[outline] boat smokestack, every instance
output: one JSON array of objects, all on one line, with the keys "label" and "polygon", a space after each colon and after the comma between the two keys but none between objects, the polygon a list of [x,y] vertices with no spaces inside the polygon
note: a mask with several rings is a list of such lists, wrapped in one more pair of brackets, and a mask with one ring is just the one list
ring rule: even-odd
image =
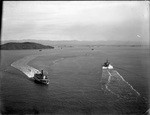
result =
[{"label": "boat smokestack", "polygon": [[41,74],[43,75],[43,70],[41,70]]}]

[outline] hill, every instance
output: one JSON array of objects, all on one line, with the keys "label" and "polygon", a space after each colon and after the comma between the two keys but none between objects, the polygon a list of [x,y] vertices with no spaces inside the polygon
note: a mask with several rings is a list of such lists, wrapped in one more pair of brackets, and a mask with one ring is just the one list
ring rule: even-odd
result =
[{"label": "hill", "polygon": [[7,44],[0,45],[0,49],[3,50],[17,50],[30,49],[54,49],[54,47],[46,45],[43,45],[38,43],[28,42],[19,43],[13,42],[9,42],[11,43],[5,43]]},{"label": "hill", "polygon": [[132,45],[136,46],[145,45],[140,42],[136,41],[114,41],[116,40],[108,41],[86,41],[70,40],[55,41],[47,40],[35,40],[29,39],[25,39],[23,40],[8,40],[2,41],[2,44],[12,42],[16,42],[20,43],[25,42],[32,42],[39,43],[44,45],[57,46],[65,46],[63,45],[70,46],[81,46],[90,45],[105,46],[132,46]]}]

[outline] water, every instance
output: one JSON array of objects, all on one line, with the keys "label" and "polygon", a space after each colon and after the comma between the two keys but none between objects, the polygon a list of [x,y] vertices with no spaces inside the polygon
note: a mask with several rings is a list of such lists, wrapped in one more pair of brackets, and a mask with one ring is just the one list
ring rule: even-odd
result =
[{"label": "water", "polygon": [[[1,75],[1,89],[2,113],[16,113],[23,114],[27,113],[32,114],[36,113],[61,114],[117,114],[132,114],[139,115],[147,111],[148,107],[148,96],[147,92],[148,88],[148,80],[147,73],[143,74],[148,71],[143,68],[143,58],[146,59],[146,51],[141,50],[137,49],[132,49],[128,50],[127,48],[117,49],[119,48],[109,48],[98,48],[93,51],[87,48],[79,49],[68,49],[58,50],[60,49],[52,50],[44,50],[41,52],[35,50],[33,51],[6,51],[2,52]],[[44,70],[50,80],[50,84],[46,86],[39,84],[34,83],[33,78],[32,80],[33,73],[44,68]],[[124,69],[128,71],[121,70],[117,69],[110,71],[102,71],[101,66],[106,58],[110,59],[113,65]],[[10,52],[14,52],[12,54],[10,57]],[[23,66],[24,68],[19,68]],[[123,53],[126,52],[126,55]],[[16,67],[17,69],[13,68]]]}]

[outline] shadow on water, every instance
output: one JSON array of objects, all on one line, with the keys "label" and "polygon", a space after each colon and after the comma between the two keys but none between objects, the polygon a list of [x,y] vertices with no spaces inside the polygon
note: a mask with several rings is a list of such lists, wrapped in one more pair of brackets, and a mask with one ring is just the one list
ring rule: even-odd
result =
[{"label": "shadow on water", "polygon": [[6,106],[2,111],[1,109],[1,114],[7,114],[5,115],[10,114],[16,114],[21,115],[28,114],[32,114],[37,115],[35,114],[40,114],[40,112],[37,108],[33,106],[32,109],[14,109],[14,108],[10,106]]},{"label": "shadow on water", "polygon": [[[43,86],[48,87],[48,84],[44,84],[34,80],[33,78],[32,81],[36,84],[40,86]],[[31,79],[31,78],[30,77],[30,79]]]}]

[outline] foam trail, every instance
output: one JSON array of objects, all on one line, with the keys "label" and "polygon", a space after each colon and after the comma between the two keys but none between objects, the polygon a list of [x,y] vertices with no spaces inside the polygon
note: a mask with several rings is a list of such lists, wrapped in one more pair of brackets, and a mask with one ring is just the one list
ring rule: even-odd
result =
[{"label": "foam trail", "polygon": [[11,64],[11,66],[12,66],[17,69],[21,71],[30,78],[32,78],[33,77],[35,73],[39,73],[40,71],[34,68],[27,65],[27,63],[37,57],[36,55],[30,55],[32,56],[28,56],[16,61]]},{"label": "foam trail", "polygon": [[108,70],[106,71],[109,73],[108,84],[110,82],[111,76],[112,76]]},{"label": "foam trail", "polygon": [[[29,62],[39,56],[42,56],[40,55],[31,55],[26,57],[25,57],[16,61],[11,64],[11,66],[19,70],[29,77],[30,78],[34,77],[35,72],[36,73],[40,73],[40,71],[32,67],[27,65]],[[53,61],[53,64],[57,63],[59,61],[65,59],[63,58],[56,60]]]},{"label": "foam trail", "polygon": [[61,58],[59,59],[55,60],[54,59],[53,64],[55,64],[60,61],[64,59],[65,58]]},{"label": "foam trail", "polygon": [[137,91],[126,81],[124,79],[116,70],[114,70],[121,78],[122,80],[128,84],[131,88],[133,90],[139,95],[141,94]]},{"label": "foam trail", "polygon": [[111,77],[112,76],[108,70],[107,71],[109,75],[108,81],[106,85],[105,86],[108,91],[110,91],[110,92],[118,97],[120,97],[119,94],[117,94],[112,91],[108,88],[108,84],[110,83]]},{"label": "foam trail", "polygon": [[111,76],[110,71],[109,73],[107,69],[106,69],[104,70],[103,70],[101,82],[103,85],[102,86],[102,90],[106,91],[104,90],[106,90],[113,94],[114,95],[116,95],[119,99],[120,95],[112,91],[108,88],[108,86],[111,80]]},{"label": "foam trail", "polygon": [[[103,70],[103,72],[101,82],[105,88],[107,90],[111,93],[115,95],[120,98],[130,98],[140,96],[140,93],[138,92],[126,81],[124,79],[116,70],[110,70],[109,72],[109,69],[105,70],[107,69]],[[103,86],[102,89],[104,90]]]}]

